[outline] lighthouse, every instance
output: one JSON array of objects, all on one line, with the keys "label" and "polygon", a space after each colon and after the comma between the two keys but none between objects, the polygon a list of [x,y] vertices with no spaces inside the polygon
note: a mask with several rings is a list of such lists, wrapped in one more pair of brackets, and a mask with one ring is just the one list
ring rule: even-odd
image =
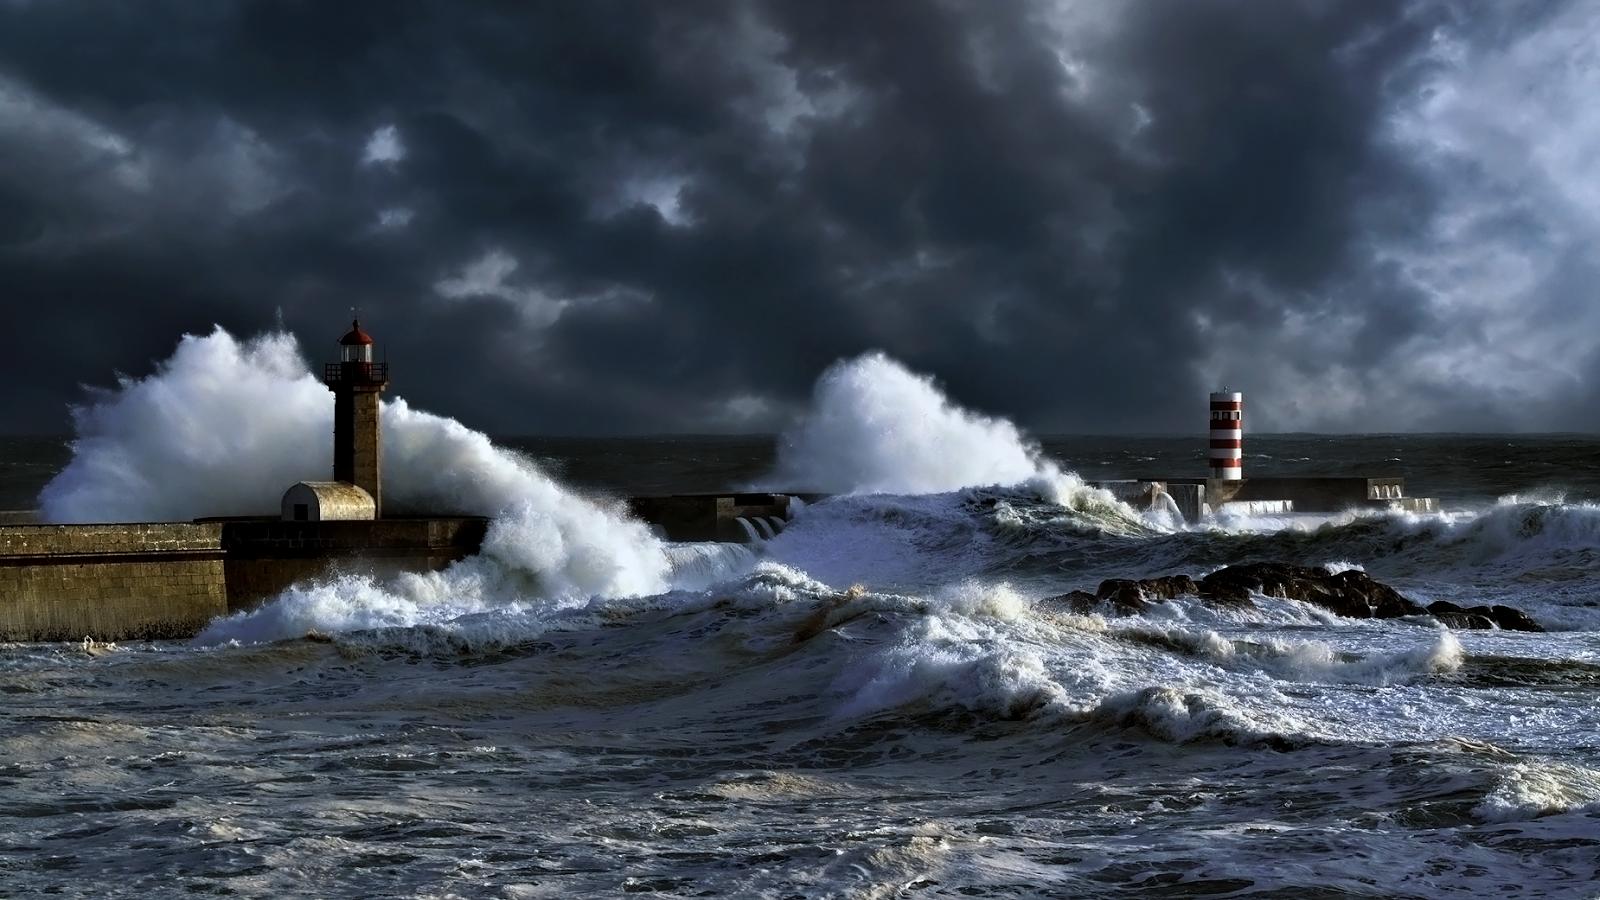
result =
[{"label": "lighthouse", "polygon": [[375,341],[360,326],[358,320],[351,322],[351,330],[339,340],[340,356],[338,361],[325,365],[324,382],[335,396],[333,476],[335,480],[361,488],[372,498],[373,514],[378,517],[382,514],[381,480],[382,453],[380,427],[380,395],[388,386],[387,364],[373,360]]},{"label": "lighthouse", "polygon": [[1243,396],[1241,392],[1224,391],[1210,393],[1209,446],[1209,478],[1217,480],[1242,481],[1242,410]]}]

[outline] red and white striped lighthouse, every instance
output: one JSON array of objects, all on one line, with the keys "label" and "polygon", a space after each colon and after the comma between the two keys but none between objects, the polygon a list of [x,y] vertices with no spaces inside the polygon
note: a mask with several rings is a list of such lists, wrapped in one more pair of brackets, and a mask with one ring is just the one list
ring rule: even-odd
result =
[{"label": "red and white striped lighthouse", "polygon": [[1210,393],[1209,450],[1209,478],[1224,480],[1242,480],[1242,410],[1243,396],[1241,392],[1222,391]]}]

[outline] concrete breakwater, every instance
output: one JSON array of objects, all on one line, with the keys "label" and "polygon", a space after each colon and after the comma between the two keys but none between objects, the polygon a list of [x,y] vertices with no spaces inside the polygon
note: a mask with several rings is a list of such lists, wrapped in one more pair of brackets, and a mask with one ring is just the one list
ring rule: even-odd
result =
[{"label": "concrete breakwater", "polygon": [[1416,513],[1436,512],[1440,507],[1434,498],[1408,496],[1404,478],[1393,476],[1317,476],[1214,479],[1181,477],[1152,480],[1137,479],[1092,481],[1088,484],[1105,490],[1136,509],[1156,511],[1171,509],[1193,524],[1207,515],[1233,511],[1249,514],[1336,513],[1354,510],[1393,510]]},{"label": "concrete breakwater", "polygon": [[88,637],[105,640],[179,637],[193,635],[212,618],[229,611],[221,524],[140,523],[121,525],[8,526],[0,529],[0,639],[11,641],[72,640]]},{"label": "concrete breakwater", "polygon": [[[298,521],[270,518],[205,519],[194,522],[60,525],[22,524],[0,526],[0,641],[43,641],[177,639],[192,637],[216,616],[253,608],[296,583],[339,574],[367,574],[381,578],[401,573],[440,570],[479,551],[489,520],[480,517],[436,516],[329,521]],[[743,542],[774,535],[792,514],[790,494],[714,493],[630,499],[630,509],[669,540]]]},{"label": "concrete breakwater", "polygon": [[215,616],[254,607],[297,581],[340,573],[388,575],[404,571],[436,570],[477,552],[488,524],[486,520],[469,516],[345,522],[286,522],[264,519],[163,523],[0,526],[0,641],[171,639],[193,637]]},{"label": "concrete breakwater", "polygon": [[709,541],[741,543],[772,536],[783,528],[798,504],[820,499],[825,495],[758,492],[731,492],[725,493],[683,494],[632,498],[627,502],[630,514],[651,525],[666,539],[674,541]]}]

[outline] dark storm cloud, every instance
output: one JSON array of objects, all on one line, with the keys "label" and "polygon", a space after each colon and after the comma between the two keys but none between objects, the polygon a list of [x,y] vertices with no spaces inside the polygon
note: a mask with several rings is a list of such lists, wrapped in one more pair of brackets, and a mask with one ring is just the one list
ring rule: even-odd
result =
[{"label": "dark storm cloud", "polygon": [[[430,4],[419,3],[91,4],[29,2],[0,5],[0,277],[9,326],[7,430],[59,430],[77,382],[104,382],[112,368],[141,373],[183,333],[221,324],[246,335],[283,319],[314,358],[328,349],[350,307],[358,305],[390,354],[400,395],[490,430],[568,433],[771,428],[801,402],[820,368],[841,356],[879,347],[942,379],[959,399],[1043,430],[1188,429],[1211,378],[1251,379],[1217,362],[1220,345],[1301,336],[1273,371],[1286,379],[1275,403],[1324,426],[1363,425],[1308,412],[1319,378],[1399,366],[1448,311],[1381,247],[1427,229],[1446,183],[1385,134],[1396,102],[1429,78],[1441,29],[1477,34],[1447,8],[1315,2],[1051,3],[1037,2]],[[1432,401],[1467,425],[1495,411],[1477,393],[1422,379]],[[1506,19],[1483,29],[1487,42],[1508,40]],[[1320,340],[1322,320],[1341,322],[1344,338]]]}]

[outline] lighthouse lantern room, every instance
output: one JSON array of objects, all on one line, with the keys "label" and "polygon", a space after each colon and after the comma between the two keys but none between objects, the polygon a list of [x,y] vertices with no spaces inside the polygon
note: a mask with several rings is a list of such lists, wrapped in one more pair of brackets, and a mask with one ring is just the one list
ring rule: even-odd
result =
[{"label": "lighthouse lantern room", "polygon": [[341,352],[340,362],[371,363],[374,340],[359,327],[359,321],[352,321],[352,330],[340,339]]}]

